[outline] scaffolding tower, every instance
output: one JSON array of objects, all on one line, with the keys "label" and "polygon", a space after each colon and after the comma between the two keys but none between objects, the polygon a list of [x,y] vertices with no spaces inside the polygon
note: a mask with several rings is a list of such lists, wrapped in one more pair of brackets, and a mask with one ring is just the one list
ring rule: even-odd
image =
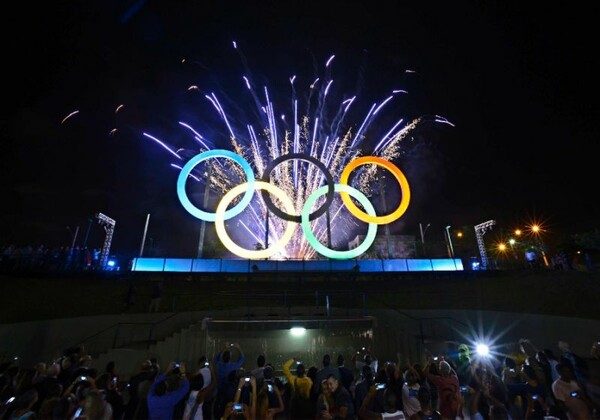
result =
[{"label": "scaffolding tower", "polygon": [[488,265],[487,257],[487,253],[485,247],[483,239],[483,235],[496,224],[496,220],[490,220],[485,222],[484,222],[475,226],[474,227],[477,241],[481,259],[481,265],[483,270],[486,270]]},{"label": "scaffolding tower", "polygon": [[106,266],[110,253],[110,249],[112,241],[115,226],[116,222],[115,220],[101,213],[97,213],[95,216],[97,219],[99,224],[103,226],[106,234],[100,257],[99,265],[99,269],[104,270]]}]

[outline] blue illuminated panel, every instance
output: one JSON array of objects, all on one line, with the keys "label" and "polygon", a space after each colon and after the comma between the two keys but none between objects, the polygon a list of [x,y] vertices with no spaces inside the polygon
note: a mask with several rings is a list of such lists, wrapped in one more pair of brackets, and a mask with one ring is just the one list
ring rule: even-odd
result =
[{"label": "blue illuminated panel", "polygon": [[394,272],[404,272],[408,271],[407,260],[405,259],[392,259],[390,260],[384,260],[383,263],[383,270],[387,272],[387,271]]},{"label": "blue illuminated panel", "polygon": [[164,271],[164,267],[165,259],[163,258],[135,258],[132,267],[132,271],[153,272],[160,272]]},{"label": "blue illuminated panel", "polygon": [[407,260],[408,271],[432,271],[433,269],[432,264],[432,260],[428,259],[407,259],[406,262]]},{"label": "blue illuminated panel", "polygon": [[310,260],[305,262],[305,271],[330,271],[331,269],[331,264],[330,260],[316,260],[310,261]]},{"label": "blue illuminated panel", "polygon": [[434,259],[436,260],[431,260],[434,272],[435,271],[455,271],[457,270],[454,259]]},{"label": "blue illuminated panel", "polygon": [[348,271],[353,270],[356,264],[357,266],[357,261],[353,260],[331,260],[331,269],[335,271]]},{"label": "blue illuminated panel", "polygon": [[286,261],[279,261],[278,268],[279,270],[286,271],[304,271],[304,268],[305,262],[301,260],[288,260]]},{"label": "blue illuminated panel", "polygon": [[360,271],[365,272],[378,272],[382,271],[382,266],[383,268],[382,261],[380,260],[360,260],[355,262],[359,263]]},{"label": "blue illuminated panel", "polygon": [[190,272],[192,269],[192,265],[193,259],[165,259],[164,270],[166,272]]},{"label": "blue illuminated panel", "polygon": [[232,272],[245,273],[250,271],[252,266],[254,262],[247,260],[222,260],[221,272]]},{"label": "blue illuminated panel", "polygon": [[[278,267],[278,263],[281,263],[282,261],[259,260],[258,260],[251,262],[251,266],[252,268],[255,264],[259,271],[277,271]],[[253,268],[250,269],[253,271]]]},{"label": "blue illuminated panel", "polygon": [[156,258],[134,258],[132,265],[132,271],[147,272],[218,272],[244,273],[253,272],[253,266],[257,267],[258,271],[270,272],[275,271],[279,272],[304,271],[353,271],[357,264],[360,272],[379,272],[454,271],[464,271],[461,259],[402,259],[380,260],[285,260],[281,261],[275,260],[236,260]]},{"label": "blue illuminated panel", "polygon": [[192,272],[221,272],[221,266],[222,260],[216,259],[194,259],[193,262]]}]

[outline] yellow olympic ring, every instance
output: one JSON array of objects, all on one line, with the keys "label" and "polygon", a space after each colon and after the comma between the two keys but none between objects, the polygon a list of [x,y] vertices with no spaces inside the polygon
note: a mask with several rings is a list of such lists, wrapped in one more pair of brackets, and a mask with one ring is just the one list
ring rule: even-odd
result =
[{"label": "yellow olympic ring", "polygon": [[[280,251],[283,250],[292,237],[297,224],[289,222],[281,238],[274,244],[268,248],[261,250],[249,250],[241,247],[232,241],[225,230],[224,217],[225,211],[234,198],[246,191],[249,183],[243,183],[233,188],[224,195],[217,207],[215,214],[215,226],[217,234],[222,243],[229,251],[243,258],[250,259],[263,259],[268,258]],[[295,211],[293,202],[284,191],[274,185],[261,181],[255,181],[254,188],[268,191],[276,196],[282,203],[288,213],[292,213]]]},{"label": "yellow olympic ring", "polygon": [[402,196],[399,206],[395,211],[387,215],[381,216],[372,216],[364,212],[354,204],[347,192],[340,192],[340,195],[349,212],[361,221],[369,223],[382,224],[390,223],[400,218],[404,213],[408,207],[410,199],[410,189],[406,178],[399,168],[395,166],[392,162],[386,160],[375,156],[366,156],[351,161],[344,169],[341,175],[339,183],[343,185],[348,185],[349,174],[358,166],[368,164],[374,164],[386,168],[392,173],[399,183],[401,188]]}]

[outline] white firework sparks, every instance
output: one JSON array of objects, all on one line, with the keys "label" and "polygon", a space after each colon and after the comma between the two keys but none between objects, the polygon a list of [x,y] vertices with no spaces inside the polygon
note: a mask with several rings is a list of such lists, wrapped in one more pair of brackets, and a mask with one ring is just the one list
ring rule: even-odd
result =
[{"label": "white firework sparks", "polygon": [[[240,76],[240,88],[247,91],[256,107],[257,121],[245,121],[237,115],[229,114],[227,108],[239,108],[234,105],[223,107],[218,94],[201,92],[195,84],[187,90],[202,95],[215,110],[227,133],[229,147],[214,147],[189,123],[179,122],[192,132],[195,140],[200,144],[199,151],[221,148],[229,148],[246,159],[254,169],[256,178],[262,178],[270,161],[291,153],[304,153],[320,161],[327,167],[335,182],[339,181],[342,170],[353,159],[362,155],[374,155],[390,161],[396,160],[402,153],[402,140],[423,121],[451,124],[443,116],[417,117],[405,123],[403,117],[380,132],[386,133],[380,138],[367,138],[366,133],[378,130],[369,130],[397,97],[408,94],[406,90],[395,89],[379,102],[371,105],[359,124],[347,121],[349,110],[361,100],[357,95],[336,102],[331,90],[335,83],[330,75],[335,55],[331,55],[323,66],[324,73],[306,85],[309,99],[304,103],[297,98],[295,85],[298,81],[295,75],[289,77],[292,92],[289,109],[278,108],[270,97],[268,87],[255,88],[256,84],[248,74]],[[314,164],[300,160],[283,162],[270,172],[270,182],[283,190],[292,200],[295,206],[295,215],[300,215],[304,204],[312,193],[327,182],[325,176]],[[229,221],[229,225],[236,223],[249,233],[252,242],[267,246],[279,238],[289,222],[278,218],[268,211],[260,193],[256,193],[251,205],[239,216]],[[348,236],[359,224],[352,218],[346,218],[341,201],[337,196],[326,214],[310,222],[312,230],[323,243],[333,243],[331,231],[335,229],[335,236],[351,240]],[[242,168],[226,159],[217,159],[217,170],[201,171],[197,168],[195,177],[202,178],[220,195],[246,179]],[[310,259],[318,256],[305,238],[299,225],[283,254],[274,258]],[[366,165],[357,169],[350,183],[369,196],[376,184],[378,168],[374,165]],[[181,160],[179,151],[175,152],[162,141],[143,133]],[[366,154],[362,152],[361,146],[375,143]],[[322,197],[315,203],[314,211],[323,204],[326,198]],[[241,55],[239,47],[234,42],[234,49]],[[306,112],[299,111],[300,106],[305,106]],[[273,199],[274,204],[280,208],[277,200]],[[293,117],[287,119],[286,112]]]}]

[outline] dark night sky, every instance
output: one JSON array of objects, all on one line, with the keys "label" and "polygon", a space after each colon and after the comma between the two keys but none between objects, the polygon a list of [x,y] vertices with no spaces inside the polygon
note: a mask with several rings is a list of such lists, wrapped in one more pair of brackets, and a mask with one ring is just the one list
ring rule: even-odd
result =
[{"label": "dark night sky", "polygon": [[[151,214],[149,233],[164,256],[194,256],[199,223],[182,208],[175,194],[176,173],[166,152],[141,134],[147,132],[177,147],[195,147],[177,121],[190,121],[202,128],[204,136],[223,139],[224,127],[202,97],[186,90],[192,84],[240,105],[229,113],[240,116],[244,111],[243,65],[231,42],[235,39],[256,79],[269,86],[276,104],[289,107],[289,77],[296,73],[306,86],[333,53],[336,57],[332,69],[339,98],[360,92],[352,125],[358,125],[373,102],[380,101],[393,89],[406,89],[410,94],[389,110],[391,120],[439,114],[455,125],[426,123],[415,130],[403,156],[397,162],[409,179],[413,194],[409,210],[391,229],[401,234],[418,234],[418,222],[430,223],[441,239],[444,226],[471,226],[494,218],[506,230],[534,219],[543,222],[550,233],[563,235],[598,229],[596,200],[598,120],[596,16],[584,2],[542,7],[518,2],[312,2],[74,1],[35,6],[22,3],[1,30],[4,42],[1,183],[3,188],[0,222],[0,244],[70,244],[70,229],[80,226],[80,244],[92,215],[99,211],[117,220],[112,252],[133,255],[139,248],[147,213]],[[100,226],[93,224],[88,245],[99,246],[103,235]],[[61,125],[63,118],[76,109],[80,112]],[[244,123],[252,115],[249,111],[239,122]]]}]

